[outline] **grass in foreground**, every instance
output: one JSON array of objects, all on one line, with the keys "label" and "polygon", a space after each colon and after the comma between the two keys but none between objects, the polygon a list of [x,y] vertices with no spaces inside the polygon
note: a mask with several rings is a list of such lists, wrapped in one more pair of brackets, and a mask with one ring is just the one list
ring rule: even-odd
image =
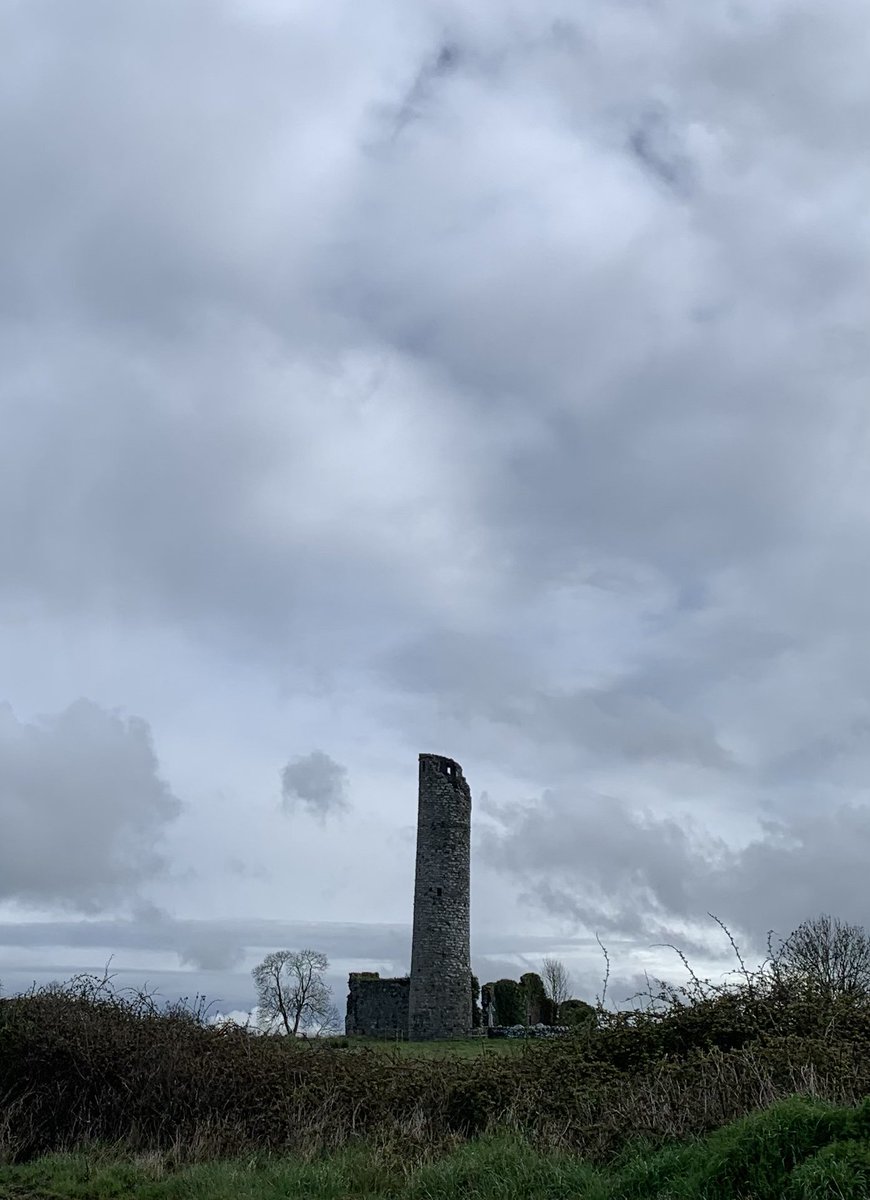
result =
[{"label": "grass in foreground", "polygon": [[[524,1049],[533,1050],[543,1043],[535,1039],[509,1038],[474,1038],[424,1042],[356,1036],[348,1039],[336,1039],[336,1044],[350,1048],[368,1048],[397,1053],[404,1057],[423,1059],[428,1058],[474,1058],[487,1055],[507,1055],[521,1053]],[[325,1039],[326,1044],[330,1045],[330,1039]]]},{"label": "grass in foreground", "polygon": [[237,1200],[277,1200],[294,1196],[308,1200],[605,1200],[865,1200],[870,1194],[870,1098],[857,1108],[842,1108],[795,1097],[728,1126],[701,1140],[656,1150],[636,1142],[606,1169],[596,1169],[570,1155],[537,1151],[520,1139],[505,1136],[475,1140],[428,1164],[410,1168],[363,1146],[308,1163],[278,1157],[174,1167],[170,1156],[117,1159],[108,1152],[47,1157],[27,1165],[0,1168],[1,1200]]}]

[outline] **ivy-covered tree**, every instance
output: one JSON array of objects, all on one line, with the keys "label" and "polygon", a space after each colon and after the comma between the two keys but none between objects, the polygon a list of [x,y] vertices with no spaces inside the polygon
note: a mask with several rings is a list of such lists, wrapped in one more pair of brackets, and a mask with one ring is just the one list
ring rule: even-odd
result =
[{"label": "ivy-covered tree", "polygon": [[481,990],[478,978],[472,973],[471,978],[472,1021],[472,1028],[476,1029],[480,1028],[482,1021],[482,1014],[480,1000],[480,994]]},{"label": "ivy-covered tree", "polygon": [[532,972],[527,972],[520,977],[519,985],[522,993],[524,1010],[523,1021],[526,1025],[533,1025],[541,1022],[548,1023],[549,1007],[544,985],[539,974]]},{"label": "ivy-covered tree", "polygon": [[573,1028],[577,1028],[595,1024],[597,1020],[596,1009],[588,1003],[578,999],[570,998],[561,1003],[559,1013],[559,1024]]},{"label": "ivy-covered tree", "polygon": [[495,1000],[494,991],[495,985],[492,981],[484,984],[481,989],[481,1013],[482,1023],[486,1028],[497,1023],[497,1014],[495,1011]]},{"label": "ivy-covered tree", "polygon": [[518,983],[514,980],[505,978],[497,981],[492,985],[495,1003],[496,1020],[499,1025],[506,1026],[524,1024],[526,1008],[523,991]]}]

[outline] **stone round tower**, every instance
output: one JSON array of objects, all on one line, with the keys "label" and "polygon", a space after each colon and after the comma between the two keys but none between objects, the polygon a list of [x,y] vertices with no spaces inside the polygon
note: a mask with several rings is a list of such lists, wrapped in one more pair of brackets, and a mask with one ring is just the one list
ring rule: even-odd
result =
[{"label": "stone round tower", "polygon": [[420,754],[416,867],[409,1005],[409,1039],[428,1040],[464,1036],[470,1033],[472,1022],[470,946],[470,836],[471,794],[460,766],[451,759],[431,754]]}]

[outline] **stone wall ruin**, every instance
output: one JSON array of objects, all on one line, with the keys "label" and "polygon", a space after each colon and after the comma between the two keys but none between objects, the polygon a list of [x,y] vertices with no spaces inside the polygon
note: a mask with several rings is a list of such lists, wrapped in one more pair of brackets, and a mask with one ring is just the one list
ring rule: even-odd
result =
[{"label": "stone wall ruin", "polygon": [[346,1024],[346,1034],[430,1040],[464,1037],[471,1033],[473,1016],[470,951],[470,843],[471,793],[458,762],[439,755],[419,754],[417,844],[410,979],[381,979],[377,973],[358,972],[350,974]]},{"label": "stone wall ruin", "polygon": [[377,972],[358,972],[349,974],[349,990],[347,999],[346,1034],[404,1040],[408,1035],[409,1013],[409,977],[381,978]]}]

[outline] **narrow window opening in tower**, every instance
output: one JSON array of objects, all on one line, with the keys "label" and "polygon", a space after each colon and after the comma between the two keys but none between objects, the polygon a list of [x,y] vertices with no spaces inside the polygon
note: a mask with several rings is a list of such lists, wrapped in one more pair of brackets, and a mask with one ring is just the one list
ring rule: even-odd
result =
[{"label": "narrow window opening in tower", "polygon": [[443,888],[439,887],[436,889],[436,893],[438,897],[441,897],[442,893],[442,889]]}]

